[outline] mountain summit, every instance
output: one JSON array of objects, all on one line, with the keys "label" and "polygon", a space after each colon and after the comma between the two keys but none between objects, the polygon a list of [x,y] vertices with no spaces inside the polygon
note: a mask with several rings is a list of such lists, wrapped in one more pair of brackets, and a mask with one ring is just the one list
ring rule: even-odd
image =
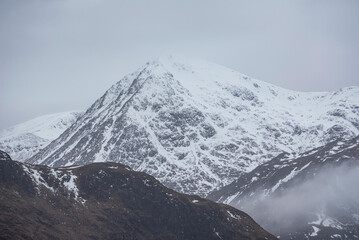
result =
[{"label": "mountain summit", "polygon": [[55,167],[96,162],[110,161],[123,163],[138,171],[143,171],[154,176],[167,186],[181,192],[203,195],[234,180],[243,172],[247,172],[283,152],[304,152],[314,147],[318,147],[337,138],[351,138],[359,134],[359,87],[347,88],[334,92],[311,93],[297,92],[285,89],[257,80],[227,68],[208,62],[172,57],[166,57],[148,63],[135,72],[126,76],[112,87],[100,98],[69,128],[58,138],[28,161],[30,163],[47,165]]}]

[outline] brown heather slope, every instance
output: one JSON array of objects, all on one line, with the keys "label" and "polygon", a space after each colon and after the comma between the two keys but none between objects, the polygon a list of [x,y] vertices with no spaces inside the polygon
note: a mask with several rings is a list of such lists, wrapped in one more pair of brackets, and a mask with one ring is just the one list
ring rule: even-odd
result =
[{"label": "brown heather slope", "polygon": [[0,186],[0,239],[121,239],[126,240],[143,239],[200,240],[223,239],[227,240],[236,239],[277,239],[264,230],[245,213],[227,205],[217,203],[195,196],[180,194],[165,187],[152,177],[144,173],[132,171],[126,166],[116,163],[97,163],[85,166],[52,169],[48,167],[28,165],[10,160],[6,154],[0,151]]}]

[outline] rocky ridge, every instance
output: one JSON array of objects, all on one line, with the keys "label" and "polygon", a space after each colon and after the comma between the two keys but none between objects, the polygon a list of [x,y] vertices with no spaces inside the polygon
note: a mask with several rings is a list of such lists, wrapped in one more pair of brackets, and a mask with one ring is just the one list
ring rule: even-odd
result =
[{"label": "rocky ridge", "polygon": [[323,146],[301,154],[295,155],[287,153],[283,153],[272,160],[259,166],[250,172],[242,175],[232,183],[209,194],[208,199],[232,205],[249,213],[263,226],[283,239],[359,239],[359,192],[357,186],[359,179],[359,136],[349,140],[337,140]]},{"label": "rocky ridge", "polygon": [[245,213],[227,205],[217,203],[195,196],[180,194],[164,186],[152,177],[144,173],[133,171],[126,166],[116,163],[97,163],[84,166],[76,166],[57,168],[30,165],[12,161],[6,153],[0,151],[0,239],[113,239],[134,240],[169,239],[186,240],[235,239],[268,240],[276,238],[264,230]]}]

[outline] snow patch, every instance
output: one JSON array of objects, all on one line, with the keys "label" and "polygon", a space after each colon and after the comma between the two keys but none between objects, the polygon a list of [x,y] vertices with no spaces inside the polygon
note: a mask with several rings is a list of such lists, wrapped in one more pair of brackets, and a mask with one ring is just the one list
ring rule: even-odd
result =
[{"label": "snow patch", "polygon": [[39,186],[43,186],[52,191],[53,192],[55,192],[54,188],[49,186],[45,180],[43,178],[38,170],[29,168],[28,166],[24,165],[22,165],[23,170],[30,176],[37,187],[38,192],[40,192],[40,190]]},{"label": "snow patch", "polygon": [[221,236],[220,237],[219,232],[216,232],[215,228],[213,228],[213,232],[217,235],[219,239],[223,240]]},{"label": "snow patch", "polygon": [[151,181],[147,179],[144,179],[143,182],[146,186],[151,187],[150,181],[151,183]]},{"label": "snow patch", "polygon": [[313,230],[313,231],[310,235],[310,236],[314,237],[318,235],[318,233],[320,230],[318,227],[314,226],[312,226]]},{"label": "snow patch", "polygon": [[279,181],[276,185],[272,187],[271,192],[273,192],[282,184],[287,182],[297,175],[300,172],[304,169],[308,167],[310,165],[310,161],[309,163],[302,167],[301,169],[297,170],[297,168],[295,168],[284,178],[280,180]]},{"label": "snow patch", "polygon": [[116,166],[110,166],[107,168],[114,169],[118,169],[120,167]]},{"label": "snow patch", "polygon": [[228,209],[227,212],[230,216],[231,217],[238,220],[242,218],[238,215],[231,213]]}]

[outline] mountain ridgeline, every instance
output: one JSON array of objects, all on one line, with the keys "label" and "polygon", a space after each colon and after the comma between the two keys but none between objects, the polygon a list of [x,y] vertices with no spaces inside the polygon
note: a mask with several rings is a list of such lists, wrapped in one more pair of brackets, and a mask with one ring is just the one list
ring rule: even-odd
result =
[{"label": "mountain ridgeline", "polygon": [[155,177],[165,185],[177,191],[204,196],[215,189],[231,183],[241,175],[270,160],[283,152],[303,153],[315,147],[319,147],[339,138],[348,139],[359,135],[359,87],[345,88],[335,92],[307,93],[291,91],[260,81],[256,80],[227,68],[210,63],[194,60],[183,60],[171,57],[166,57],[146,64],[137,71],[126,76],[112,87],[88,109],[77,121],[55,140],[27,161],[27,163],[46,165],[54,167],[89,164],[96,162],[118,162],[129,166],[136,171],[143,171]]},{"label": "mountain ridgeline", "polygon": [[243,174],[231,184],[209,194],[208,199],[229,204],[248,213],[265,228],[284,239],[311,239],[315,240],[326,239],[359,239],[359,189],[357,185],[359,181],[359,136],[349,140],[337,140],[315,149],[298,155],[283,153],[272,160],[259,166],[250,172]]},{"label": "mountain ridgeline", "polygon": [[195,196],[181,194],[167,188],[152,177],[144,173],[133,171],[126,166],[116,163],[97,163],[84,166],[77,166],[58,168],[31,165],[13,161],[6,153],[0,151],[0,230],[0,239],[106,239],[131,240],[152,239],[197,240],[224,239],[273,240],[277,238],[266,232],[245,213],[227,205],[217,203]]},{"label": "mountain ridgeline", "polygon": [[35,154],[41,149],[48,145],[51,141],[57,138],[64,131],[73,124],[82,113],[78,111],[74,111],[70,112],[65,112],[46,115],[39,117],[0,131],[0,149],[6,152],[14,159],[23,162]]}]

